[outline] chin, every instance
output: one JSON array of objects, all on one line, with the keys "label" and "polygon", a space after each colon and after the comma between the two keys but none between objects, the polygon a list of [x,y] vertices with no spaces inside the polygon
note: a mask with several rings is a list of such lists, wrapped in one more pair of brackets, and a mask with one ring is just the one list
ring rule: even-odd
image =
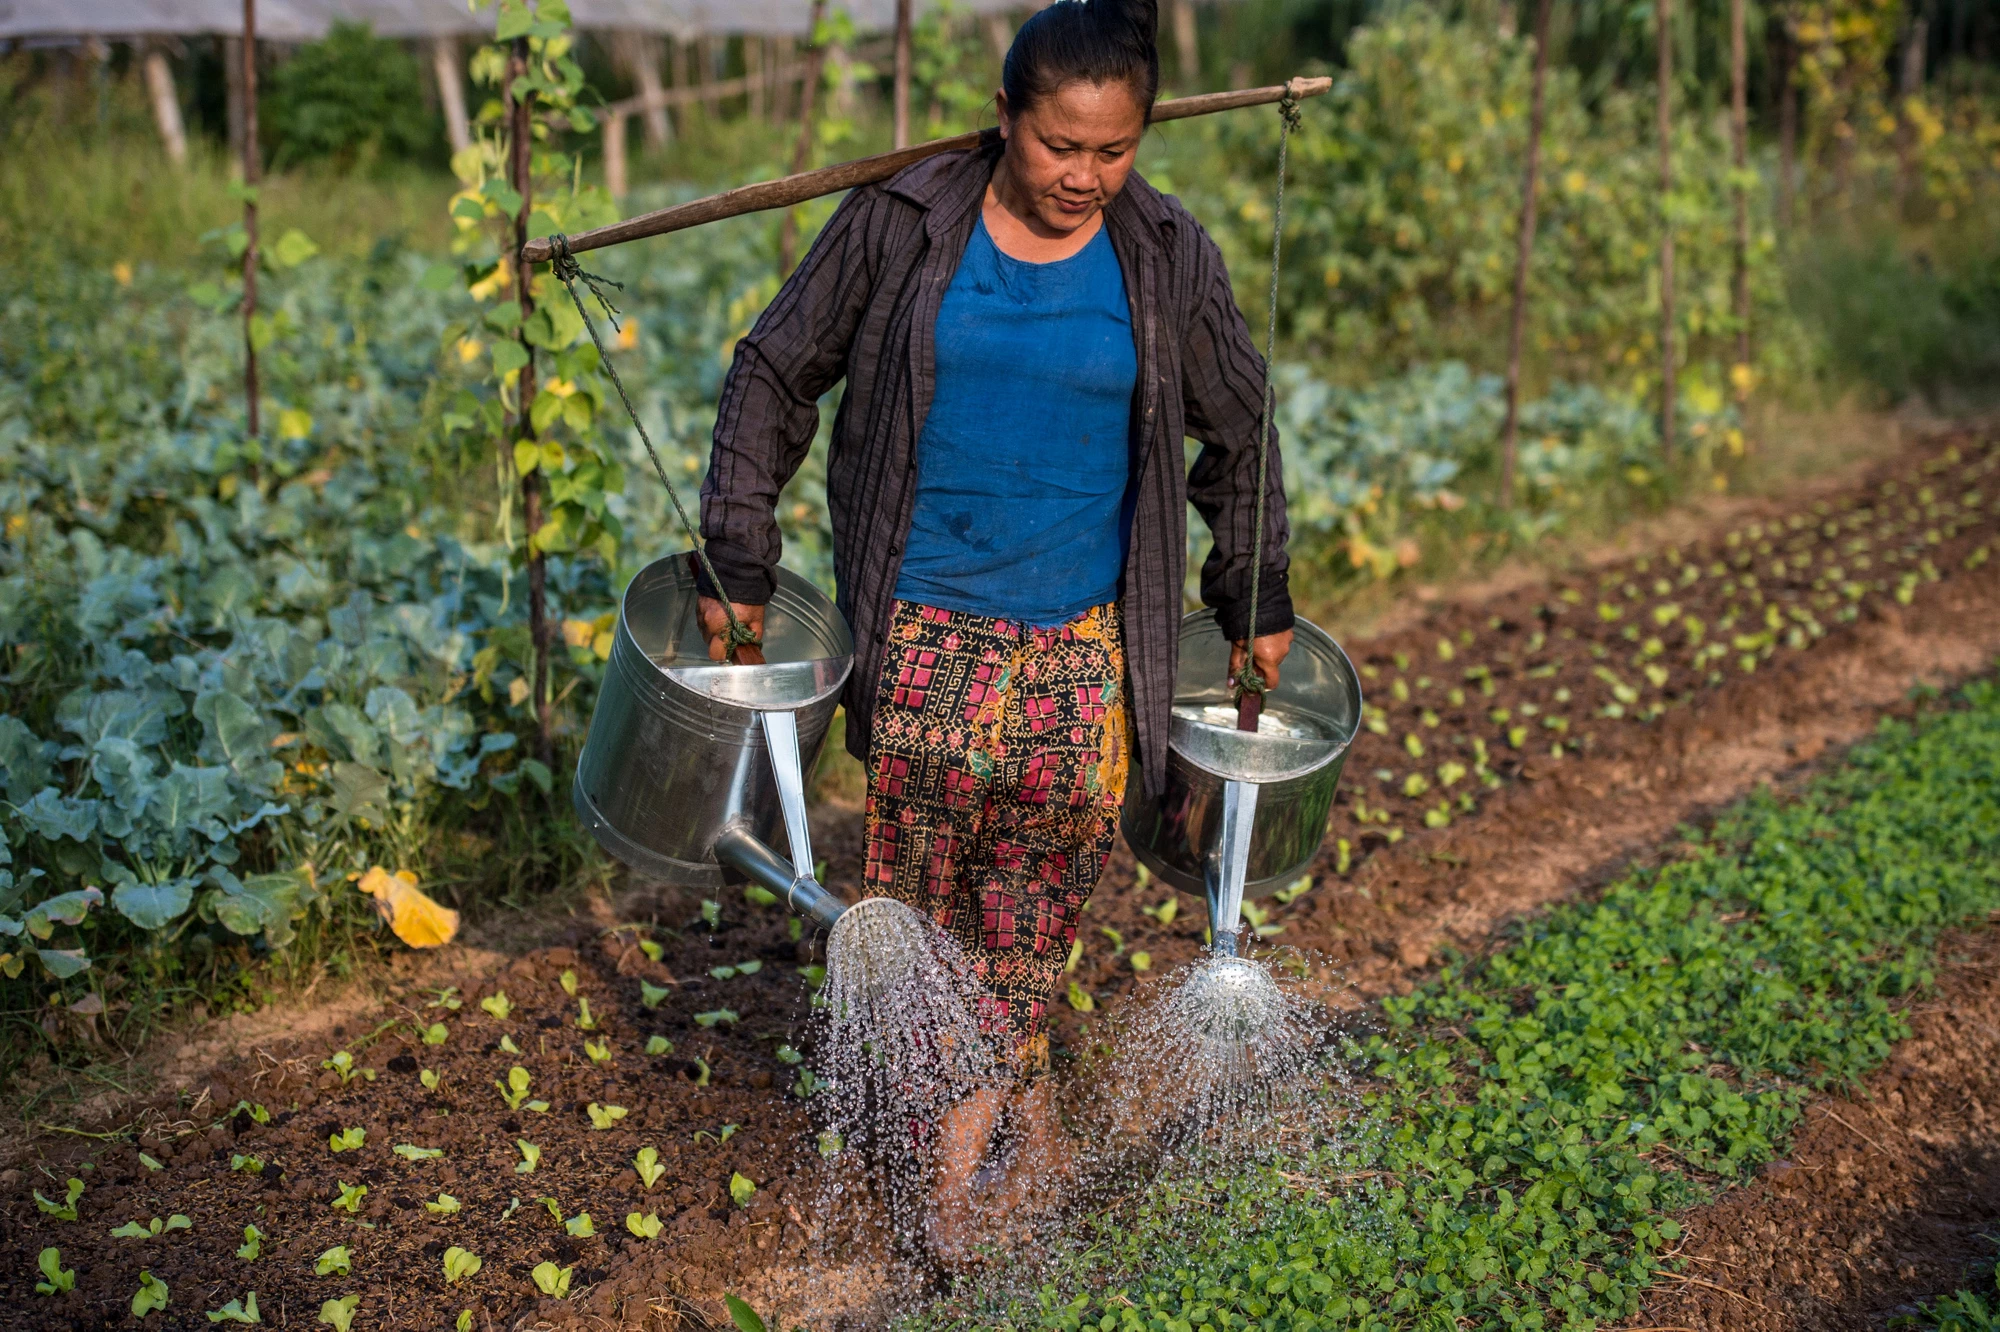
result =
[{"label": "chin", "polygon": [[1041,217],[1044,223],[1053,229],[1063,231],[1075,230],[1089,221],[1099,210],[1094,208],[1078,213],[1072,213],[1052,207],[1041,211]]}]

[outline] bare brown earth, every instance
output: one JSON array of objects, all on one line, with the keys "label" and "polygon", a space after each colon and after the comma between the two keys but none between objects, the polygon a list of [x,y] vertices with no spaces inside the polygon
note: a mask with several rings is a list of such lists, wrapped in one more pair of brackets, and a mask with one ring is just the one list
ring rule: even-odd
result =
[{"label": "bare brown earth", "polygon": [[1913,1030],[1888,1063],[1848,1096],[1823,1098],[1810,1106],[1785,1159],[1768,1164],[1756,1184],[1683,1218],[1686,1236],[1677,1256],[1680,1274],[1657,1289],[1633,1325],[1650,1328],[1681,1327],[1706,1332],[1837,1332],[1875,1328],[1991,1271],[2000,1243],[2000,929],[1948,936],[1940,949],[1939,986],[1906,1010]]},{"label": "bare brown earth", "polygon": [[[170,1327],[209,1325],[201,1313],[257,1289],[267,1324],[312,1326],[322,1299],[360,1294],[358,1327],[445,1328],[466,1308],[483,1328],[727,1326],[721,1294],[738,1291],[787,1321],[865,1328],[872,1296],[921,1294],[874,1265],[806,1264],[818,1165],[808,1113],[780,1047],[803,1044],[813,940],[793,941],[782,913],[725,893],[719,929],[700,920],[698,895],[631,885],[540,925],[529,947],[458,950],[398,966],[387,999],[361,998],[229,1024],[224,1042],[192,1041],[171,1053],[168,1089],[152,1097],[104,1096],[62,1125],[0,1146],[0,1327],[120,1328],[143,1267],[171,1285]],[[2000,647],[2000,504],[2000,451],[1962,434],[1924,442],[1843,485],[1730,511],[1726,527],[1538,584],[1437,603],[1396,631],[1352,646],[1380,729],[1357,742],[1312,886],[1269,918],[1273,942],[1309,949],[1355,1005],[1416,984],[1444,948],[1478,952],[1510,918],[1599,885],[1674,829],[1863,737],[1918,684],[1939,688],[1991,666]],[[1087,917],[1077,980],[1092,1011],[1058,1005],[1057,1042],[1066,1064],[1145,977],[1196,955],[1205,921],[1190,901],[1166,924],[1152,913],[1171,897],[1119,853]],[[1787,1222],[1772,1233],[1698,1220],[1687,1256],[1756,1272],[1803,1258]],[[1838,1213],[1907,1249],[1922,1249],[1916,1202],[1948,1197],[1943,1187],[1854,1193]],[[859,818],[823,809],[819,839],[833,884],[855,895],[861,876]],[[1937,1294],[1963,1262],[1964,1238],[1940,1242],[1897,1289]],[[50,1243],[79,1271],[77,1290],[58,1299],[32,1295],[35,1253]],[[1962,1062],[1938,1064],[1937,1095],[1996,1105]],[[156,1239],[109,1239],[111,1226],[180,1212],[193,1228]],[[31,1193],[56,1198],[71,1173],[87,1182],[77,1222],[41,1215]],[[519,1063],[547,1112],[506,1107],[492,1083]],[[541,1298],[528,1274],[542,1260],[572,1269],[568,1300]],[[1926,1145],[1928,1181],[1971,1169],[1967,1146]],[[447,1287],[441,1256],[453,1244],[481,1255],[481,1271]],[[321,1063],[343,1047],[378,1074],[343,1086]],[[1793,1161],[1805,1172],[1831,1120],[1816,1106]],[[339,1243],[355,1254],[351,1275],[315,1275],[314,1258]],[[648,1189],[630,1166],[639,1147],[655,1147],[667,1173]],[[330,1207],[341,1183],[370,1187],[353,1216]],[[254,1263],[234,1253],[251,1224],[270,1236]],[[499,988],[517,1005],[504,1020],[473,1003]],[[658,1239],[625,1232],[630,1211],[659,1218]],[[359,1151],[331,1152],[332,1133],[365,1128]],[[1704,1327],[1865,1325],[1733,1322],[1721,1307]],[[1908,1111],[1928,1121],[1968,1110],[1957,1100]],[[609,1129],[592,1126],[590,1104],[627,1110]],[[542,1149],[533,1173],[517,1173],[521,1139]],[[423,1207],[444,1191],[462,1205],[448,1218]],[[396,1145],[442,1148],[442,1158],[409,1161]],[[737,1173],[758,1186],[740,1205],[728,1192]],[[242,1100],[268,1108],[270,1123],[232,1109]],[[231,1169],[237,1155],[262,1159],[261,1174]],[[594,1063],[584,1045],[608,1040],[609,1063]],[[441,1020],[445,1043],[425,1045],[421,1029]],[[1825,1284],[1810,1288],[1833,1308],[1847,1297]],[[1700,1249],[1710,1231],[1742,1252]],[[644,1054],[652,1036],[673,1042],[671,1054]],[[451,985],[459,1009],[430,1006]],[[754,974],[708,974],[747,960]],[[586,1210],[595,1234],[570,1233]]]}]

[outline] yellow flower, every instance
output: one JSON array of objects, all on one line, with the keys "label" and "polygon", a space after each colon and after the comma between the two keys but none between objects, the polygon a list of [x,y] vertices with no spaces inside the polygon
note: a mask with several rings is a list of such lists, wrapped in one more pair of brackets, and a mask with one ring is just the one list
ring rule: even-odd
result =
[{"label": "yellow flower", "polygon": [[457,342],[457,351],[463,364],[470,364],[475,361],[484,350],[484,344],[476,338],[464,337]]},{"label": "yellow flower", "polygon": [[497,265],[492,273],[470,286],[468,290],[474,299],[484,301],[511,284],[510,265],[503,262]]},{"label": "yellow flower", "polygon": [[634,349],[638,345],[639,335],[638,320],[628,318],[621,326],[615,336],[612,345],[614,350],[626,351]]},{"label": "yellow flower", "polygon": [[1746,398],[1755,386],[1757,377],[1753,367],[1747,363],[1739,362],[1732,365],[1729,371],[1730,384],[1740,398]]},{"label": "yellow flower", "polygon": [[545,391],[556,397],[565,399],[574,395],[577,391],[576,385],[572,381],[553,377],[545,387]]},{"label": "yellow flower", "polygon": [[121,259],[113,265],[112,274],[116,282],[122,287],[129,287],[133,281],[134,273],[131,264]]},{"label": "yellow flower", "polygon": [[312,433],[313,421],[309,413],[300,408],[287,408],[280,413],[278,421],[278,433],[281,438],[296,440],[305,439]]},{"label": "yellow flower", "polygon": [[565,619],[562,623],[562,633],[566,644],[571,647],[588,647],[592,642],[596,634],[596,628],[591,621],[576,619]]},{"label": "yellow flower", "polygon": [[1579,194],[1585,191],[1588,185],[1588,179],[1581,170],[1570,170],[1564,178],[1564,187],[1570,194]]}]

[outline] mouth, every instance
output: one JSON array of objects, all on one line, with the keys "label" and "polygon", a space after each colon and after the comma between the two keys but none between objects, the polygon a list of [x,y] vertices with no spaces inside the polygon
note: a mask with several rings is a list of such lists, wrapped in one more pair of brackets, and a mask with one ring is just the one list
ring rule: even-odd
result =
[{"label": "mouth", "polygon": [[1063,214],[1070,216],[1081,216],[1095,206],[1096,201],[1094,197],[1074,200],[1059,196],[1052,196],[1052,201]]}]

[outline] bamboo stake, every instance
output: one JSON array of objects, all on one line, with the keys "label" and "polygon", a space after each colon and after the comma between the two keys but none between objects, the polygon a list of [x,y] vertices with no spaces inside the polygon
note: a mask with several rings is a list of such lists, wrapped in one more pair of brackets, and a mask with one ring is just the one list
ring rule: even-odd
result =
[{"label": "bamboo stake", "polygon": [[[815,130],[815,102],[824,53],[818,39],[818,31],[825,14],[826,0],[813,0],[809,18],[806,64],[800,92],[800,126],[790,164],[792,178],[802,173],[810,159]],[[780,279],[788,277],[796,263],[799,222],[796,209],[787,209],[780,231]]]},{"label": "bamboo stake", "polygon": [[[530,406],[536,391],[534,352],[525,332],[535,307],[531,290],[532,264],[523,255],[532,203],[532,112],[528,99],[516,97],[513,90],[530,65],[528,38],[519,36],[512,43],[507,71],[506,98],[510,131],[509,156],[510,184],[521,200],[514,224],[514,241],[518,257],[514,274],[520,317],[518,342],[527,359],[518,376],[516,388],[515,439],[533,440]],[[542,523],[540,469],[522,474],[520,484],[526,535],[530,633],[533,652],[532,698],[538,726],[537,756],[545,765],[554,766],[549,686],[551,637],[546,610],[546,559],[533,543]]]},{"label": "bamboo stake", "polygon": [[256,188],[262,176],[258,141],[256,67],[256,0],[243,0],[242,74],[244,131],[242,155],[245,190],[244,219],[246,246],[242,259],[244,288],[243,319],[245,353],[245,383],[248,436],[253,440],[260,438],[259,376],[253,325],[256,312],[259,243]]},{"label": "bamboo stake", "polygon": [[1517,450],[1520,378],[1530,264],[1537,219],[1537,196],[1540,149],[1544,122],[1545,90],[1549,58],[1549,34],[1552,0],[1538,0],[1534,38],[1536,46],[1529,125],[1510,329],[1498,504],[1503,511],[1512,508]]},{"label": "bamboo stake", "polygon": [[1674,277],[1674,240],[1670,199],[1673,183],[1671,152],[1671,105],[1672,61],[1671,18],[1672,0],[1655,0],[1657,64],[1656,125],[1659,158],[1661,239],[1660,244],[1660,302],[1661,306],[1660,345],[1662,384],[1660,410],[1661,447],[1663,455],[1670,457],[1675,450],[1676,381]]},{"label": "bamboo stake", "polygon": [[[889,178],[906,167],[934,155],[997,141],[998,130],[987,129],[918,144],[902,149],[749,185],[624,220],[567,237],[569,251],[577,253],[669,233],[736,216],[782,208]],[[1156,103],[1151,120],[1156,123],[1278,102],[1288,94],[1300,99],[1323,95],[1333,87],[1331,77],[1297,77],[1284,84],[1166,100]],[[547,262],[555,253],[551,239],[528,240],[520,252],[526,263]]]},{"label": "bamboo stake", "polygon": [[912,72],[911,31],[913,0],[897,0],[894,41],[893,114],[892,142],[895,149],[903,149],[909,147],[911,134],[910,103]]},{"label": "bamboo stake", "polygon": [[1737,178],[1732,187],[1734,218],[1732,290],[1734,311],[1738,326],[1736,363],[1747,367],[1750,360],[1749,223],[1748,190],[1744,180],[1748,151],[1746,0],[1731,0],[1731,114],[1732,162]]}]

